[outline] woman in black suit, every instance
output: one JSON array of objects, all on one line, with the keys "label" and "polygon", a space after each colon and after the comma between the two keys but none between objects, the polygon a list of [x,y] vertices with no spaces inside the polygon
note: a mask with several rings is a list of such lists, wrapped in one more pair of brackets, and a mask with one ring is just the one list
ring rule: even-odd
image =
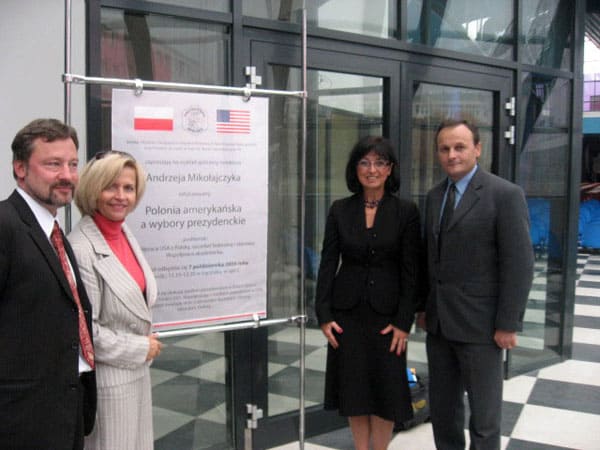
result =
[{"label": "woman in black suit", "polygon": [[390,143],[382,137],[367,136],[359,140],[352,150],[346,168],[347,187],[355,195],[335,201],[330,208],[327,220],[317,283],[316,313],[320,326],[329,343],[326,374],[325,409],[337,409],[341,415],[348,417],[356,449],[367,450],[371,441],[374,450],[385,450],[389,444],[395,422],[401,422],[413,417],[406,371],[407,338],[414,318],[420,250],[420,227],[418,210],[413,202],[401,199],[393,195],[399,188],[397,161]]}]

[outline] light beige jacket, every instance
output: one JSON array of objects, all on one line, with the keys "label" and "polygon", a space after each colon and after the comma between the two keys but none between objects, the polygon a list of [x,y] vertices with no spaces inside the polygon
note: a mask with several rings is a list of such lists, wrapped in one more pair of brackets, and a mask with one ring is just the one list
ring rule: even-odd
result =
[{"label": "light beige jacket", "polygon": [[157,299],[157,288],[156,281],[137,241],[127,226],[123,223],[123,230],[142,269],[146,280],[146,300],[139,287],[112,251],[91,217],[85,215],[68,236],[76,257],[84,284],[93,309],[92,314],[95,352],[97,367],[97,387],[118,385],[140,379],[148,370],[149,363],[146,359],[149,348],[148,336],[151,332],[151,309]]}]

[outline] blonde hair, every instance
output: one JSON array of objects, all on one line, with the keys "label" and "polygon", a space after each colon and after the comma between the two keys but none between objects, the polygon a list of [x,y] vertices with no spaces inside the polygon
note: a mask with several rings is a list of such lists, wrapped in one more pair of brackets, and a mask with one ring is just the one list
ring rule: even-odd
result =
[{"label": "blonde hair", "polygon": [[115,151],[110,151],[99,153],[87,163],[80,175],[79,182],[74,194],[74,201],[82,216],[95,214],[97,201],[102,191],[109,187],[118,177],[126,166],[133,168],[136,173],[136,207],[145,191],[146,181],[146,173],[140,164],[130,155],[126,153]]}]

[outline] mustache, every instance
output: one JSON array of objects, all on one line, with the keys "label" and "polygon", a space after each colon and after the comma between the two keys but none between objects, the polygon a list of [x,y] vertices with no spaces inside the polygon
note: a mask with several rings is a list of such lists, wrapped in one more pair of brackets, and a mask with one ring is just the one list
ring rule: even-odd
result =
[{"label": "mustache", "polygon": [[75,189],[75,185],[72,183],[67,181],[64,181],[60,182],[54,183],[51,185],[51,189],[58,187],[68,187],[72,189],[73,190]]}]

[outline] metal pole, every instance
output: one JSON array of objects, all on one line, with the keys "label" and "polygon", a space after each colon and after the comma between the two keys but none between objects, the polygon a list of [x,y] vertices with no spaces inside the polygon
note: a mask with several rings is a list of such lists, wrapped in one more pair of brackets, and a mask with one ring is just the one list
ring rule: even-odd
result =
[{"label": "metal pole", "polygon": [[135,89],[136,94],[142,94],[144,88],[152,88],[185,92],[196,92],[200,91],[209,92],[228,93],[242,95],[249,98],[254,94],[265,95],[279,95],[293,97],[304,97],[304,91],[294,91],[274,90],[254,88],[223,86],[168,82],[149,81],[138,79],[125,79],[82,76],[66,72],[63,76],[63,82],[66,84],[91,84],[124,87]]},{"label": "metal pole", "polygon": [[[64,31],[65,35],[64,48],[64,69],[65,73],[69,73],[71,70],[71,44],[72,40],[71,29],[71,21],[72,9],[71,0],[65,0]],[[71,85],[68,83],[64,83],[64,122],[69,125],[71,124]],[[68,234],[71,230],[72,223],[71,204],[67,204],[64,208],[65,232]]]},{"label": "metal pole", "polygon": [[306,183],[307,137],[307,20],[306,1],[303,0],[302,5],[302,91],[304,95],[302,97],[302,106],[301,173],[301,205],[300,209],[301,251],[301,255],[300,260],[301,268],[300,272],[301,276],[300,295],[301,299],[301,316],[305,319],[300,322],[300,376],[299,429],[299,446],[300,450],[304,450],[305,428],[305,359],[306,321],[305,276],[305,256],[306,202]]},{"label": "metal pole", "polygon": [[252,321],[237,322],[235,323],[209,326],[190,328],[186,328],[164,331],[155,331],[160,338],[201,334],[211,332],[217,332],[237,330],[252,328],[256,328],[294,322],[300,322],[305,320],[305,316],[292,316],[287,318],[276,319],[260,320],[257,318]]}]

